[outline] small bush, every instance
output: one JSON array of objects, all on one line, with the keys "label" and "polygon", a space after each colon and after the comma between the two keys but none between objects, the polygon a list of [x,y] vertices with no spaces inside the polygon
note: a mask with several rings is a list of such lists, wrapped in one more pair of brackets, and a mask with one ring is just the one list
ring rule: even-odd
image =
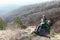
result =
[{"label": "small bush", "polygon": [[23,23],[21,18],[20,17],[16,17],[14,23],[15,25],[16,23],[19,27],[23,28],[27,28],[26,27]]},{"label": "small bush", "polygon": [[54,37],[55,33],[54,30],[51,30],[50,32],[50,36]]},{"label": "small bush", "polygon": [[0,30],[2,30],[6,28],[7,24],[7,21],[6,23],[3,19],[2,21],[2,18],[0,18]]}]

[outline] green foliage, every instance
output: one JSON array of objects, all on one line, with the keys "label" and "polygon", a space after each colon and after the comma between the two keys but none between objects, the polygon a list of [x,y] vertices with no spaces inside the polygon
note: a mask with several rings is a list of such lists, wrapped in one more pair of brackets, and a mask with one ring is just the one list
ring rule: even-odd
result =
[{"label": "green foliage", "polygon": [[7,26],[7,22],[3,21],[1,17],[0,20],[0,30],[6,29],[4,28]]},{"label": "green foliage", "polygon": [[50,36],[54,37],[55,33],[54,30],[51,30],[50,32]]},{"label": "green foliage", "polygon": [[22,19],[20,17],[16,17],[14,23],[17,24],[18,24],[18,26],[22,28],[26,28],[26,26],[22,23]]},{"label": "green foliage", "polygon": [[16,17],[14,23],[21,25],[22,25],[22,19],[18,17]]}]

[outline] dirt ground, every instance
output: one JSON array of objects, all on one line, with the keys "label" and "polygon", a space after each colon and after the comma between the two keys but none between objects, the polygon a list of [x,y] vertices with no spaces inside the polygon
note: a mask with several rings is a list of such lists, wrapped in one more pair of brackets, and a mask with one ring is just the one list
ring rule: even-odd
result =
[{"label": "dirt ground", "polygon": [[17,29],[13,30],[9,29],[10,30],[6,29],[8,30],[0,30],[0,40],[60,40],[60,34],[56,34],[55,36],[50,38],[42,36],[35,35],[31,35],[31,34],[35,29],[35,27],[31,26],[25,29]]}]

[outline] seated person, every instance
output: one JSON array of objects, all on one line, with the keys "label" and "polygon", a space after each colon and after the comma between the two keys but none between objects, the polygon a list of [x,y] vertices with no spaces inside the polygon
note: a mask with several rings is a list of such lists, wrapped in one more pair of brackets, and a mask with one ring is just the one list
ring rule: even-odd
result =
[{"label": "seated person", "polygon": [[36,32],[40,32],[40,29],[44,29],[48,28],[48,25],[50,21],[48,20],[47,19],[45,15],[43,15],[43,17],[41,19],[41,23],[37,26],[36,31]]},{"label": "seated person", "polygon": [[49,22],[50,22],[46,17],[44,14],[42,18],[41,17],[41,22],[42,28],[48,28]]}]

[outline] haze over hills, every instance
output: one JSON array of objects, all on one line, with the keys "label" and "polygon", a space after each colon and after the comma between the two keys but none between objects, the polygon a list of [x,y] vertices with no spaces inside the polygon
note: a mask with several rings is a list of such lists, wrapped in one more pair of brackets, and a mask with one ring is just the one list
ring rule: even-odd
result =
[{"label": "haze over hills", "polygon": [[[33,14],[39,14],[37,13],[41,14],[41,12],[46,11],[52,9],[53,11],[53,8],[59,8],[60,6],[60,0],[59,2],[57,1],[53,1],[49,2],[43,3],[31,5],[21,7],[12,11],[5,13],[7,14],[2,17],[7,20],[9,22],[13,21],[13,20],[16,16],[20,16],[21,18],[21,16],[25,18],[29,17],[27,16]],[[43,13],[42,12],[42,14],[43,14]],[[46,14],[47,14],[47,13],[46,12]]]},{"label": "haze over hills", "polygon": [[41,3],[49,1],[50,0],[40,0],[42,1],[38,0],[0,0],[0,10],[1,14],[0,12],[1,15],[3,11],[3,14],[8,11],[16,9],[19,7],[32,4]]}]

